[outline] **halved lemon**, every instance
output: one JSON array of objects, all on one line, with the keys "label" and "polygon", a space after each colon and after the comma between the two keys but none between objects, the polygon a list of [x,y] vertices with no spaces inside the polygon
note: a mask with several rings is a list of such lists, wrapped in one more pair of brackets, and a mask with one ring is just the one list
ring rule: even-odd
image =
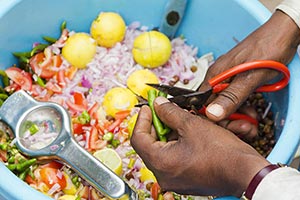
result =
[{"label": "halved lemon", "polygon": [[143,182],[148,181],[157,182],[156,178],[152,172],[153,171],[151,171],[145,166],[143,166],[140,170],[140,175],[141,173],[140,180]]},{"label": "halved lemon", "polygon": [[100,150],[99,150],[94,153],[93,155],[98,159],[105,165],[118,175],[120,176],[122,173],[122,162],[121,158],[115,150],[111,148],[105,148]]}]

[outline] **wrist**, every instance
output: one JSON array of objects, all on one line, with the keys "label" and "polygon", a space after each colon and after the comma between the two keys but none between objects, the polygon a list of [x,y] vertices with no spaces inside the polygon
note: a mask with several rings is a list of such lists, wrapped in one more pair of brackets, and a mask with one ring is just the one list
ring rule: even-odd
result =
[{"label": "wrist", "polygon": [[[269,162],[263,157],[257,153],[258,154],[250,154],[246,155],[244,154],[240,160],[239,163],[244,163],[242,164],[243,168],[239,167],[240,168],[233,170],[236,172],[234,173],[239,173],[239,176],[237,182],[237,189],[235,194],[234,195],[238,197],[242,196],[242,194],[246,191],[250,184],[253,178],[259,171],[269,165],[270,165],[270,162]],[[241,167],[241,164],[237,164],[240,165]]]}]

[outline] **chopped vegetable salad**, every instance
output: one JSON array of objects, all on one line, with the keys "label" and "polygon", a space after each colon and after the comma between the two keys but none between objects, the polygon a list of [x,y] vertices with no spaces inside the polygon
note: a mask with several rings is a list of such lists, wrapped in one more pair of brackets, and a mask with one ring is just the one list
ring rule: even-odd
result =
[{"label": "chopped vegetable salad", "polygon": [[[129,184],[138,191],[141,199],[194,199],[194,197],[181,196],[172,192],[162,192],[152,172],[148,170],[130,144],[130,138],[139,108],[134,107],[140,98],[139,94],[134,94],[127,84],[128,77],[133,73],[139,70],[149,70],[156,76],[153,80],[170,85],[178,84],[194,89],[197,85],[195,78],[203,79],[207,69],[212,61],[212,55],[197,58],[198,49],[187,44],[185,37],[177,37],[171,41],[172,49],[170,57],[166,63],[155,68],[148,68],[137,63],[132,55],[133,44],[136,37],[150,30],[136,21],[127,25],[122,41],[117,42],[111,47],[96,45],[95,40],[89,33],[77,33],[73,30],[69,30],[64,22],[61,26],[61,34],[58,39],[47,36],[43,37],[46,43],[33,43],[32,49],[27,52],[14,52],[14,56],[19,59],[19,63],[0,72],[4,86],[0,92],[0,105],[11,94],[20,89],[28,91],[36,100],[56,102],[67,109],[72,119],[72,130],[77,143],[103,162],[108,163],[109,167]],[[37,190],[55,199],[67,200],[92,199],[108,199],[91,186],[70,168],[55,160],[44,162],[22,155],[14,145],[15,139],[10,137],[9,131],[5,126],[1,126],[0,137],[0,160],[21,179]],[[28,128],[28,137],[39,137],[39,129],[32,123]],[[70,52],[73,48],[78,54]],[[143,94],[148,94],[142,87]],[[144,79],[137,76],[138,81]],[[81,51],[87,47],[88,51]],[[77,57],[82,56],[83,60]]]}]

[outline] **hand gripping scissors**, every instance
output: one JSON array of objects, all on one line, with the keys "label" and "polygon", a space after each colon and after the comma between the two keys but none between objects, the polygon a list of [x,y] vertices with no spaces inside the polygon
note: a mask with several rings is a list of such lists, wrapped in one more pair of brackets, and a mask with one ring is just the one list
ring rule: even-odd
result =
[{"label": "hand gripping scissors", "polygon": [[[283,76],[278,82],[271,84],[264,85],[256,89],[256,92],[274,92],[282,89],[289,83],[290,73],[287,67],[282,63],[270,60],[259,60],[245,63],[235,66],[223,72],[212,78],[208,81],[211,87],[211,88],[204,92],[200,91],[196,91],[178,87],[160,84],[147,84],[173,97],[168,98],[171,102],[175,103],[179,106],[186,109],[196,111],[203,114],[206,111],[202,108],[212,94],[220,92],[228,87],[229,83],[221,83],[224,81],[238,74],[249,70],[258,69],[273,69],[281,72]],[[258,121],[250,116],[238,113],[233,113],[227,118],[231,120],[243,119],[248,121],[253,124],[257,125]],[[146,105],[146,103],[144,102],[137,105],[138,106]]]}]

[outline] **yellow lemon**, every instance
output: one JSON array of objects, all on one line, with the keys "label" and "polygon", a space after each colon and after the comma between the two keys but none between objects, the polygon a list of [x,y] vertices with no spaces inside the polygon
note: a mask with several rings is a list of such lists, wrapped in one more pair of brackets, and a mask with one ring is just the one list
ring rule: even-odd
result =
[{"label": "yellow lemon", "polygon": [[105,165],[118,175],[121,175],[122,173],[122,161],[120,157],[116,151],[114,149],[110,148],[105,148],[100,150],[99,150],[94,153],[93,155]]},{"label": "yellow lemon", "polygon": [[145,84],[146,83],[159,83],[159,80],[157,76],[151,71],[147,69],[141,69],[143,70],[138,70],[134,72],[128,77],[127,82],[127,87],[136,94],[143,97],[145,99],[147,99],[148,95],[148,90],[153,89],[153,88]]},{"label": "yellow lemon", "polygon": [[172,46],[170,41],[167,36],[160,32],[156,31],[148,31],[150,32],[145,32],[136,37],[133,44],[133,50],[132,48],[133,57],[136,62],[142,66],[146,67],[153,68],[163,65],[167,62],[171,55],[172,51]]},{"label": "yellow lemon", "polygon": [[60,197],[59,196],[58,200],[76,200],[76,196],[72,195],[64,195]]},{"label": "yellow lemon", "polygon": [[157,182],[156,178],[152,172],[145,166],[143,166],[140,170],[140,175],[141,173],[140,179],[142,182],[149,181]]},{"label": "yellow lemon", "polygon": [[104,96],[103,103],[103,107],[107,115],[114,117],[116,112],[124,110],[129,110],[133,108],[138,102],[138,100],[135,94],[128,89],[126,88],[118,87],[117,87],[110,89]]},{"label": "yellow lemon", "polygon": [[91,35],[97,42],[99,46],[109,47],[113,47],[117,42],[121,42],[124,38],[126,30],[126,25],[123,19],[119,14],[112,12],[101,12],[98,16],[92,23],[90,30]]},{"label": "yellow lemon", "polygon": [[62,49],[62,55],[69,63],[75,67],[79,68],[83,68],[92,60],[95,55],[96,51],[96,47],[97,45],[94,39],[91,38],[91,36],[85,33],[76,33],[72,35],[71,35],[67,40],[64,47]]},{"label": "yellow lemon", "polygon": [[132,133],[137,120],[138,114],[133,115],[128,121],[128,125],[127,127],[129,134],[129,139],[132,135]]}]

